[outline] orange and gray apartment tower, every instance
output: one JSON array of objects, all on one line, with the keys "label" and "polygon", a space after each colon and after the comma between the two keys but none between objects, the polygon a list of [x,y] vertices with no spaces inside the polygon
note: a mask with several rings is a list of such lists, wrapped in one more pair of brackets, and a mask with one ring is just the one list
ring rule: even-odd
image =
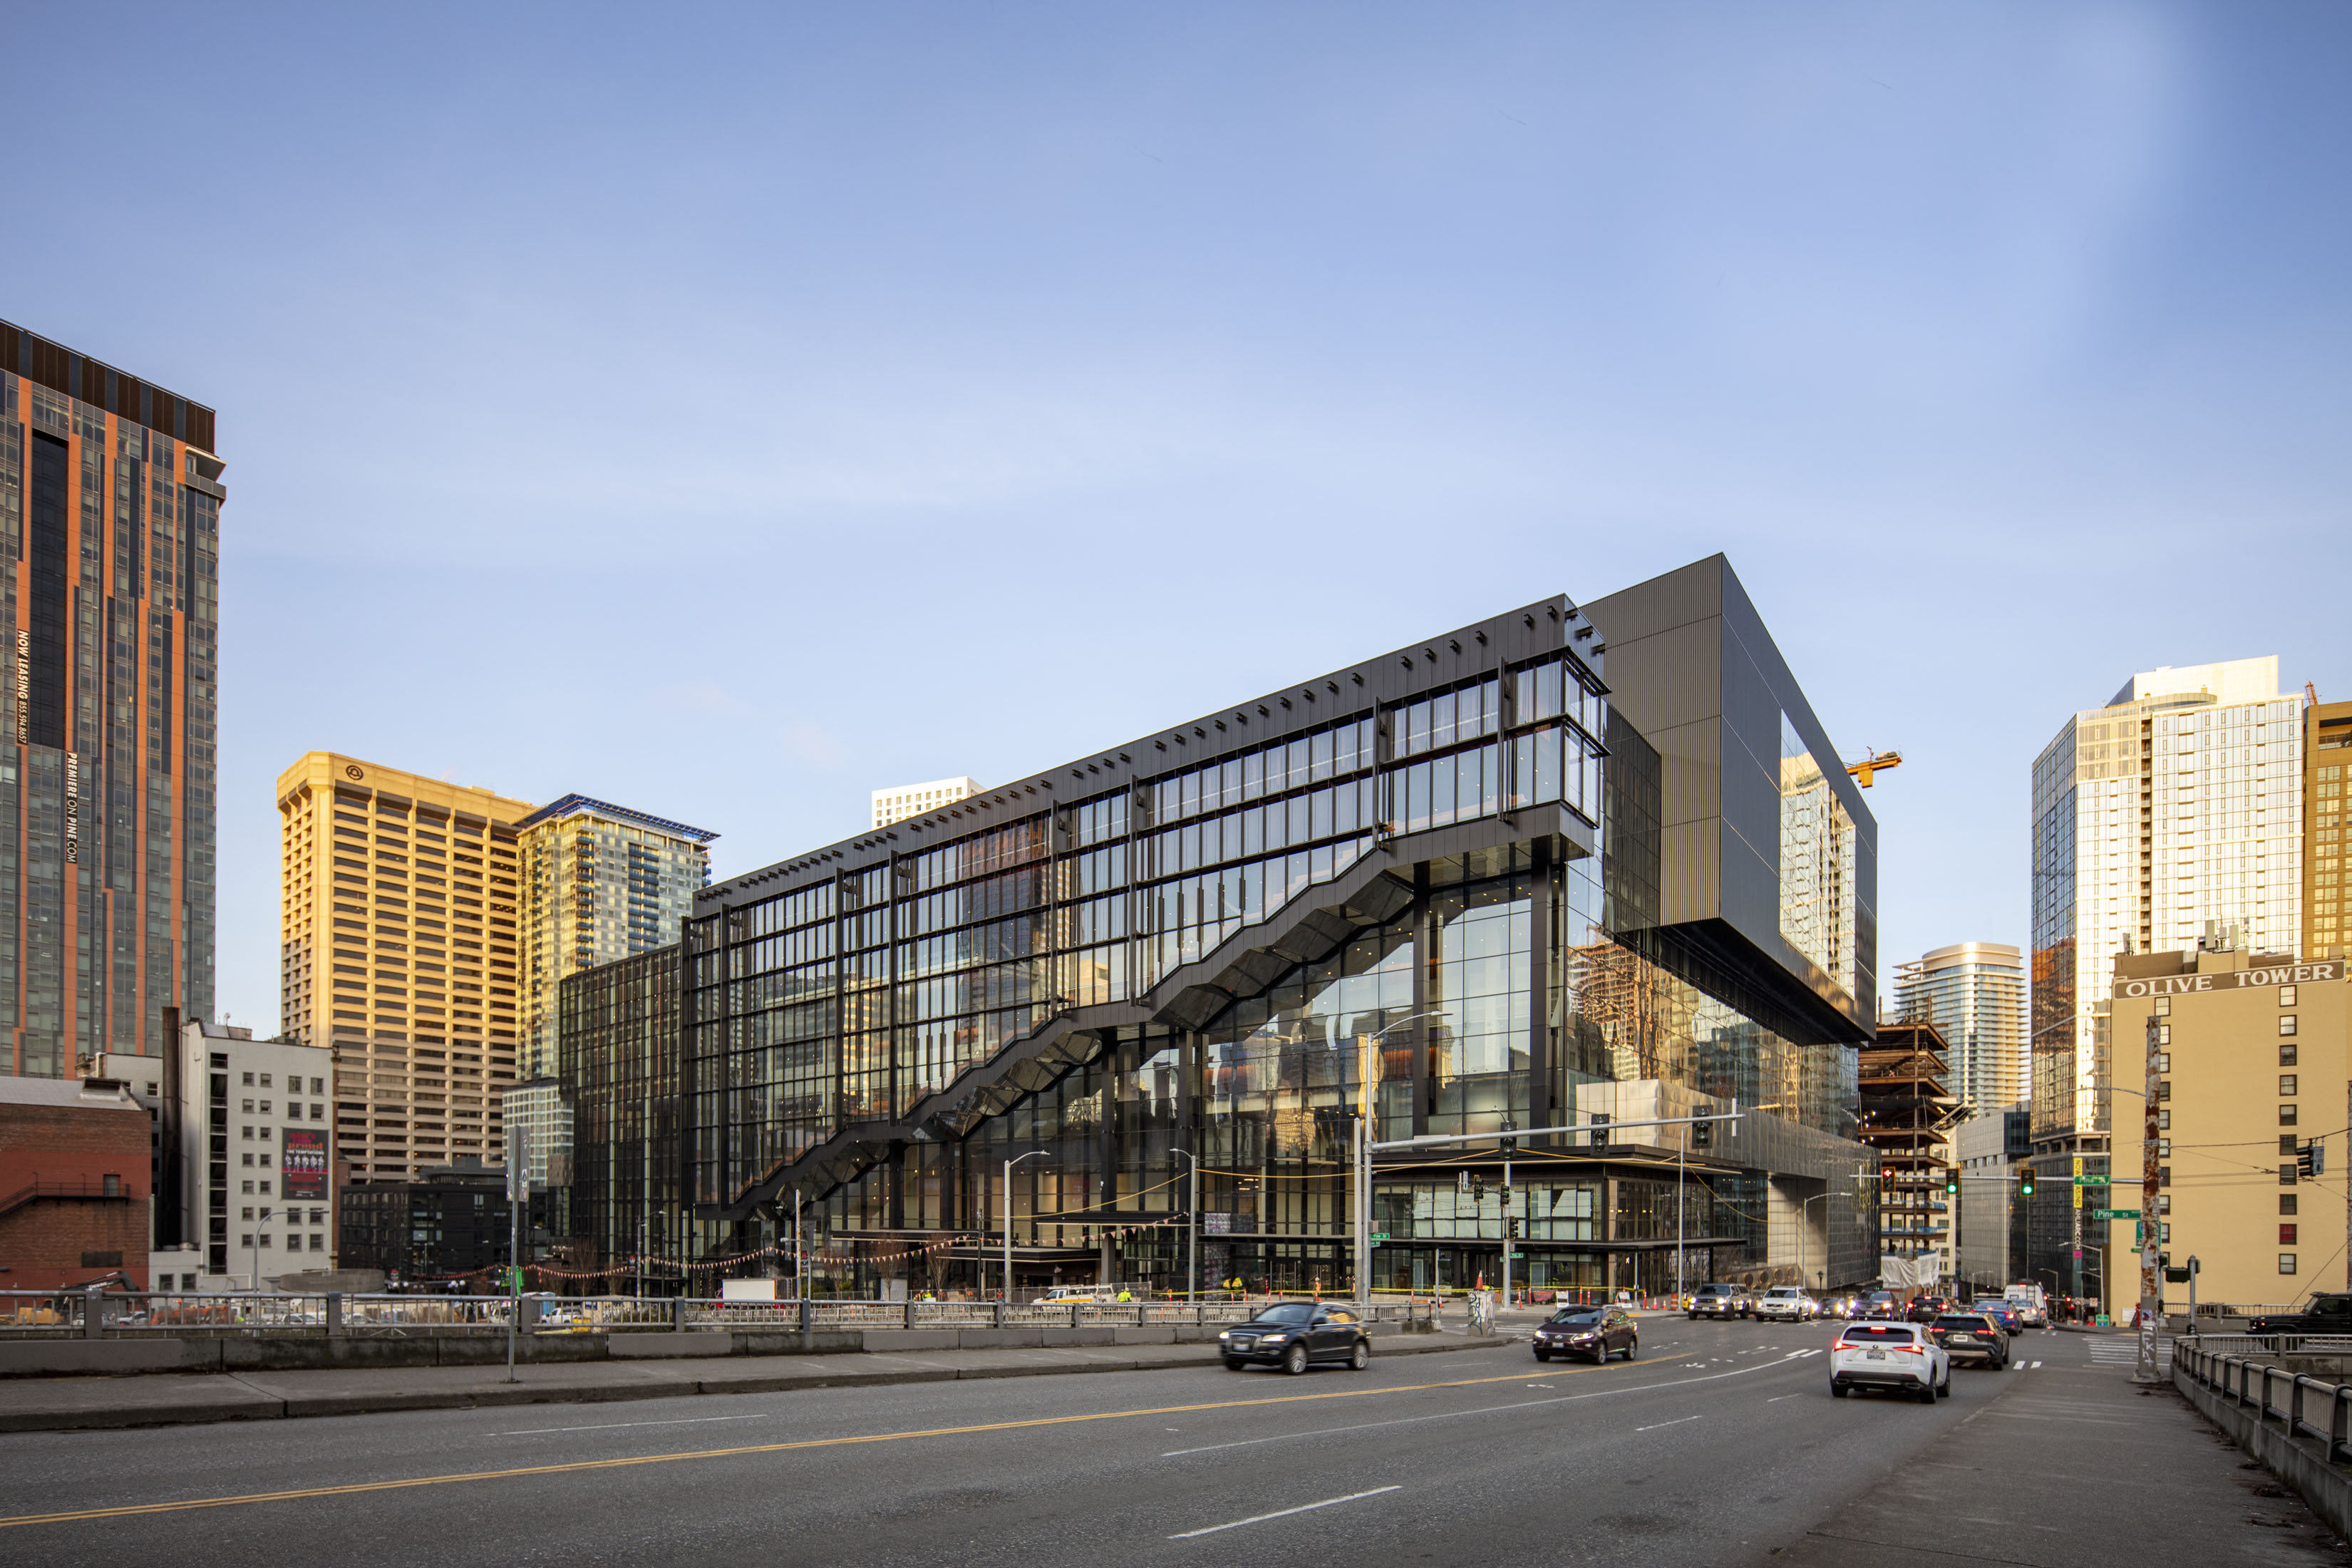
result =
[{"label": "orange and gray apartment tower", "polygon": [[0,645],[14,658],[0,722],[0,1071],[56,1079],[101,1053],[158,1056],[171,1048],[164,1012],[209,1018],[214,1004],[219,508],[225,499],[212,410],[0,320]]}]

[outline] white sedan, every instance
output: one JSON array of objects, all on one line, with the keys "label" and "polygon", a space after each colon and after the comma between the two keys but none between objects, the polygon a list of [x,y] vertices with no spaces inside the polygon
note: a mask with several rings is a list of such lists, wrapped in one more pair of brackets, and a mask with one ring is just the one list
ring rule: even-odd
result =
[{"label": "white sedan", "polygon": [[1840,1333],[1829,1354],[1832,1394],[1843,1398],[1855,1389],[1881,1388],[1912,1396],[1928,1404],[1951,1393],[1951,1363],[1946,1351],[1936,1343],[1925,1326],[1907,1322],[1871,1321],[1848,1324]]},{"label": "white sedan", "polygon": [[1820,1305],[1799,1287],[1784,1286],[1770,1289],[1756,1299],[1753,1316],[1759,1321],[1807,1321],[1820,1316]]}]

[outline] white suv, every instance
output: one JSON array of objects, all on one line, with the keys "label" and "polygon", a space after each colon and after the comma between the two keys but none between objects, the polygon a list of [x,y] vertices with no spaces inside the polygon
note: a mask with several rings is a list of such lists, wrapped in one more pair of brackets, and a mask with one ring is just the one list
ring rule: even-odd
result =
[{"label": "white suv", "polygon": [[1844,1397],[1855,1388],[1883,1388],[1909,1394],[1927,1404],[1950,1395],[1950,1358],[1922,1325],[1896,1321],[1871,1321],[1848,1324],[1840,1333],[1830,1352],[1831,1386],[1833,1396]]},{"label": "white suv", "polygon": [[1754,1307],[1754,1316],[1758,1321],[1773,1320],[1790,1321],[1810,1321],[1819,1316],[1819,1305],[1798,1287],[1785,1286],[1770,1289],[1757,1299]]}]

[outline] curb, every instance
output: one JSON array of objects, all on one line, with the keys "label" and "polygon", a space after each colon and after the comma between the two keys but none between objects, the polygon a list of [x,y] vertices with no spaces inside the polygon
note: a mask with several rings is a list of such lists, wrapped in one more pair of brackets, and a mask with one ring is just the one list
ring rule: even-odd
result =
[{"label": "curb", "polygon": [[[444,1393],[353,1394],[326,1394],[234,1402],[202,1400],[175,1405],[127,1405],[82,1411],[14,1413],[0,1411],[0,1433],[91,1430],[318,1417],[437,1409],[614,1403],[696,1396],[885,1386],[1038,1376],[1196,1369],[1222,1370],[1216,1357],[1108,1359],[1057,1364],[922,1368],[836,1373],[814,1378],[781,1375],[673,1383],[611,1383],[556,1388],[502,1384]],[[1430,1335],[1428,1343],[1384,1347],[1374,1359],[1504,1347],[1512,1342],[1498,1337],[1454,1339]]]}]

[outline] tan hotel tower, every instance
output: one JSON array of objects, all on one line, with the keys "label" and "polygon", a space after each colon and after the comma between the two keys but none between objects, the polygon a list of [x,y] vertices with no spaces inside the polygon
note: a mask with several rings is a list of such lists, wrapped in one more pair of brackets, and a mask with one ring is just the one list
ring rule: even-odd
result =
[{"label": "tan hotel tower", "polygon": [[289,1041],[333,1047],[337,1145],[353,1183],[406,1180],[421,1168],[471,1154],[495,1164],[504,1157],[499,1098],[517,1077],[519,879],[516,826],[531,804],[325,752],[311,752],[281,774],[281,1026]]}]

